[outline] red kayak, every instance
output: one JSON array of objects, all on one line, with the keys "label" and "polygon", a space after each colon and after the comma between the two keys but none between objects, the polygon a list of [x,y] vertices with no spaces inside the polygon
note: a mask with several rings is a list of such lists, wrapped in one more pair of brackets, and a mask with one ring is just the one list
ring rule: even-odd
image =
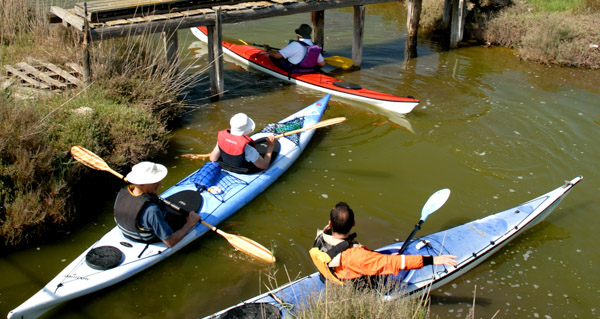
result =
[{"label": "red kayak", "polygon": [[[252,67],[273,76],[286,81],[309,88],[328,93],[346,100],[362,102],[378,106],[390,111],[401,114],[410,113],[420,101],[409,97],[403,97],[371,90],[362,87],[358,85],[342,81],[333,77],[320,73],[293,73],[290,75],[285,71],[274,64],[270,59],[268,55],[263,49],[250,45],[239,45],[223,41],[223,47],[224,53],[233,58],[241,64]],[[191,29],[192,33],[202,42],[208,42],[207,31],[206,27],[196,27]]]}]

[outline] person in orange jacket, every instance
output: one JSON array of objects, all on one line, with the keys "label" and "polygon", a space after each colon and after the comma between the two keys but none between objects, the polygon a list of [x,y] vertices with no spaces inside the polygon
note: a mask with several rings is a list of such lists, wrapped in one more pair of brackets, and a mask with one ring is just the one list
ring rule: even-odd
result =
[{"label": "person in orange jacket", "polygon": [[[390,275],[397,275],[401,270],[418,269],[428,265],[457,266],[456,256],[450,255],[431,256],[413,255],[392,255],[375,252],[361,245],[354,240],[356,234],[349,233],[355,225],[354,212],[345,202],[338,202],[330,213],[330,220],[327,226],[318,232],[313,246],[322,252],[330,252],[331,259],[327,265],[332,273],[340,280],[352,280],[367,276]],[[331,256],[332,250],[337,252]]]}]

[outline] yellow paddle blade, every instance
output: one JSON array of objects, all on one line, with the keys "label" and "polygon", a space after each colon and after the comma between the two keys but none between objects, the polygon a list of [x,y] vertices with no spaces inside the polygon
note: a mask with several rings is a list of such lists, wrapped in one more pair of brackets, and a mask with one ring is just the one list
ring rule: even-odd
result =
[{"label": "yellow paddle blade", "polygon": [[198,159],[205,159],[209,157],[211,155],[209,154],[183,154],[179,156],[183,158]]},{"label": "yellow paddle blade", "polygon": [[84,165],[93,169],[109,172],[118,177],[123,179],[123,175],[111,169],[108,165],[104,160],[94,153],[80,146],[72,146],[70,152],[74,159],[75,159]]},{"label": "yellow paddle blade", "polygon": [[349,58],[341,56],[331,56],[327,57],[324,57],[325,62],[333,66],[344,69],[350,69],[354,64],[353,60]]},{"label": "yellow paddle blade", "polygon": [[222,231],[218,229],[215,229],[216,232],[226,238],[231,245],[237,249],[251,256],[262,260],[268,263],[275,263],[276,260],[274,255],[265,247],[248,238],[241,236],[233,235]]}]

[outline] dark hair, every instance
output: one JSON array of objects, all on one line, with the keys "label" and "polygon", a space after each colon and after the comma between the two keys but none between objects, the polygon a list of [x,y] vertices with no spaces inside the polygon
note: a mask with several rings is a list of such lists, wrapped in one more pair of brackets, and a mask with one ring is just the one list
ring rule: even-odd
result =
[{"label": "dark hair", "polygon": [[330,220],[333,232],[340,234],[347,234],[351,230],[354,225],[354,213],[347,203],[343,202],[338,202],[335,206],[330,213]]}]

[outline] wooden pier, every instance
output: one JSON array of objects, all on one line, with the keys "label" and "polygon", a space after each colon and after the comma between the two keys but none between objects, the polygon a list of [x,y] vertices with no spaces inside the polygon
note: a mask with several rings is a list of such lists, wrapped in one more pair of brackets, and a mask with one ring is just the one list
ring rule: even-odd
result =
[{"label": "wooden pier", "polygon": [[[355,68],[361,68],[365,5],[386,2],[394,2],[398,0],[265,0],[261,1],[237,0],[95,0],[95,1],[76,3],[73,9],[66,9],[55,6],[51,6],[51,22],[60,23],[68,27],[72,27],[83,35],[84,40],[96,41],[111,38],[153,33],[162,33],[168,60],[177,59],[177,29],[206,26],[208,30],[208,41],[209,57],[215,61],[210,71],[211,93],[214,97],[221,97],[224,91],[222,51],[222,24],[233,23],[303,13],[310,13],[313,26],[313,42],[324,46],[324,11],[344,7],[354,7],[354,30],[352,48],[352,58]],[[422,0],[409,0],[409,13],[407,23],[409,34],[407,45],[416,49],[416,36]],[[464,0],[446,0],[447,6],[455,1],[454,12],[458,11],[459,4],[464,5]],[[85,70],[88,66],[84,58],[84,73],[91,74],[91,70]],[[453,38],[458,42],[463,35]],[[453,31],[455,17],[453,13]]]}]

